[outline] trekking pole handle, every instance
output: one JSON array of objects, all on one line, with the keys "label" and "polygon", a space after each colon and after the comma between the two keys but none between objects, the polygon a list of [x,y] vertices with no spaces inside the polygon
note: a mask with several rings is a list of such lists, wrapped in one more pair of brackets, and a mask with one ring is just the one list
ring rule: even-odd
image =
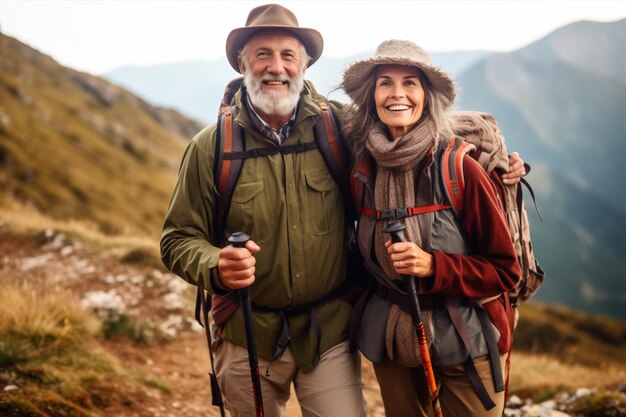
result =
[{"label": "trekking pole handle", "polygon": [[[411,304],[412,314],[416,329],[420,353],[427,383],[431,397],[431,401],[435,417],[443,417],[439,399],[438,391],[426,338],[426,334],[421,314],[415,280],[415,277],[411,275],[401,275],[407,284],[408,296]],[[406,241],[405,232],[406,226],[400,222],[389,223],[383,233],[389,233],[391,236],[392,243],[397,243]]]},{"label": "trekking pole handle", "polygon": [[[258,361],[254,332],[252,320],[252,309],[249,286],[238,290],[241,305],[243,309],[244,321],[247,343],[249,364],[252,383],[252,388],[256,414],[256,417],[263,417],[264,415]],[[234,232],[228,240],[234,248],[244,248],[245,244],[250,238],[245,232]]]},{"label": "trekking pole handle", "polygon": [[[392,243],[406,242],[405,232],[406,226],[400,222],[394,222],[387,225],[389,226],[383,231],[390,234],[391,236]],[[408,285],[409,298],[413,301],[418,299],[417,291],[414,277],[410,275],[402,275],[402,277]],[[415,320],[421,323],[422,319],[419,303],[415,302],[416,303],[411,302],[411,304]]]}]

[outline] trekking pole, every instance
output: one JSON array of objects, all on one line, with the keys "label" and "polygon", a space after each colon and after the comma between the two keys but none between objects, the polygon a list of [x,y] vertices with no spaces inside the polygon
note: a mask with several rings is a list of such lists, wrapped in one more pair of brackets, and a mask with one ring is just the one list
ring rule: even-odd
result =
[{"label": "trekking pole", "polygon": [[[245,330],[247,343],[248,355],[254,401],[255,407],[256,417],[264,417],[263,405],[259,372],[258,361],[252,318],[252,310],[249,286],[238,290],[241,304],[243,308]],[[228,240],[234,247],[239,248],[244,247],[245,243],[250,239],[248,235],[242,232],[234,232]]]},{"label": "trekking pole", "polygon": [[[415,277],[408,275],[402,275],[402,277],[408,284],[409,299],[411,304],[412,316],[416,329],[421,359],[424,370],[431,399],[433,411],[435,417],[443,417],[442,411],[439,401],[439,394],[430,357],[425,331],[420,309],[415,281]],[[384,232],[390,234],[392,243],[404,242],[406,240],[404,232],[405,226],[399,222],[389,223]]]}]

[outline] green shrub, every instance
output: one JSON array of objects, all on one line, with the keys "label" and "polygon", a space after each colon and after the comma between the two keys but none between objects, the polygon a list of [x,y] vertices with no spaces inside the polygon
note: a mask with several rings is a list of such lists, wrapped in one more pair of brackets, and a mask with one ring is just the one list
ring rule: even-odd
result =
[{"label": "green shrub", "polygon": [[585,396],[578,400],[568,408],[568,412],[585,417],[622,417],[626,415],[626,394],[616,391],[598,391]]},{"label": "green shrub", "polygon": [[4,335],[2,340],[0,340],[0,370],[13,367],[19,364],[26,363],[29,359],[29,344],[22,340],[17,339]]},{"label": "green shrub", "polygon": [[164,266],[161,261],[157,250],[152,248],[146,248],[138,247],[140,248],[135,248],[128,251],[122,256],[121,261],[125,263],[147,266],[163,270],[165,270]]},{"label": "green shrub", "polygon": [[139,323],[131,317],[125,314],[119,314],[105,321],[102,326],[102,331],[104,338],[109,340],[124,337],[139,345],[147,345],[150,339],[149,334],[150,332],[147,326]]},{"label": "green shrub", "polygon": [[28,401],[17,397],[9,396],[0,397],[0,415],[7,417],[48,417],[48,415],[44,413]]}]

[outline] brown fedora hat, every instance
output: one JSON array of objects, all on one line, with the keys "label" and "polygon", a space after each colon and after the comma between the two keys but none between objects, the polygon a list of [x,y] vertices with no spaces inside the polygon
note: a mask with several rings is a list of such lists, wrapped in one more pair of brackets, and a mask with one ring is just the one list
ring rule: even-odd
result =
[{"label": "brown fedora hat", "polygon": [[320,33],[314,29],[299,27],[298,21],[296,17],[291,11],[284,7],[276,4],[267,4],[255,8],[250,11],[245,27],[235,29],[231,31],[227,38],[226,45],[226,54],[229,62],[236,72],[240,72],[239,68],[238,57],[239,53],[243,48],[248,39],[254,34],[260,31],[272,29],[282,29],[290,31],[301,40],[308,54],[312,58],[307,66],[311,66],[321,55],[323,48],[323,39]]}]

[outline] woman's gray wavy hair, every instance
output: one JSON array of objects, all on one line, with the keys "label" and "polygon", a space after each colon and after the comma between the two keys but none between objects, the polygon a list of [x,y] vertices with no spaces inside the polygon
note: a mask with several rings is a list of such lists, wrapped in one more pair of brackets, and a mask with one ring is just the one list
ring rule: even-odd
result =
[{"label": "woman's gray wavy hair", "polygon": [[[376,79],[376,67],[372,71],[365,81],[356,91],[353,96],[353,101],[348,107],[345,117],[345,123],[342,133],[351,147],[356,159],[363,154],[366,139],[370,130],[379,121],[374,98]],[[436,137],[442,135],[447,138],[452,132],[451,112],[453,103],[442,94],[435,90],[424,74],[419,70],[419,78],[425,93],[424,110],[418,124],[430,122],[432,134]],[[343,87],[342,83],[339,88]]]}]

